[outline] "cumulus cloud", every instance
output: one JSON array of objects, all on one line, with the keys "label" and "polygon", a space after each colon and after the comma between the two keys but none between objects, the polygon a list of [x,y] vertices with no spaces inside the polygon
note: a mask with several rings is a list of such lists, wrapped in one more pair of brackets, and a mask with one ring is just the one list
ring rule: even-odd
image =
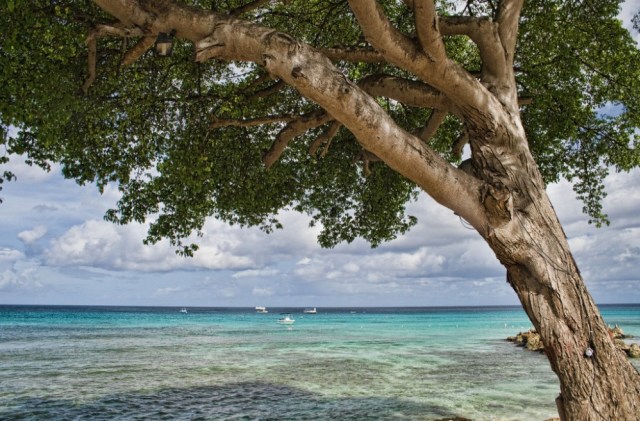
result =
[{"label": "cumulus cloud", "polygon": [[104,221],[90,220],[82,224],[74,226],[52,241],[45,253],[48,264],[60,266],[94,266],[108,269],[140,271],[166,271],[178,269],[241,269],[255,265],[252,258],[235,253],[235,249],[240,245],[240,240],[222,231],[213,235],[205,235],[200,242],[200,249],[194,258],[184,258],[175,254],[175,250],[166,240],[151,246],[145,246],[142,242],[147,230],[146,226],[139,224],[132,224],[125,226],[118,226]]},{"label": "cumulus cloud", "polygon": [[18,234],[18,238],[24,243],[28,245],[33,243],[43,237],[47,232],[47,228],[43,225],[38,225],[31,230],[23,231]]},{"label": "cumulus cloud", "polygon": [[14,249],[6,248],[0,248],[0,262],[7,262],[11,263],[25,258],[25,254],[20,251]]},{"label": "cumulus cloud", "polygon": [[4,292],[27,291],[31,291],[39,289],[43,287],[42,283],[39,281],[37,272],[39,267],[37,262],[25,261],[16,261],[13,266],[0,272],[0,291]]}]

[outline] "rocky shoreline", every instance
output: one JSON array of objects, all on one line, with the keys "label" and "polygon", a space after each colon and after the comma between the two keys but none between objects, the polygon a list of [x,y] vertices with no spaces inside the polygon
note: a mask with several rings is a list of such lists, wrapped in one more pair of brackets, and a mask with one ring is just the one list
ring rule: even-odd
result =
[{"label": "rocky shoreline", "polygon": [[[539,334],[533,328],[528,331],[519,333],[515,336],[509,336],[506,340],[526,348],[531,351],[544,353],[544,344],[543,344]],[[609,333],[617,348],[625,353],[629,358],[640,358],[640,344],[636,343],[628,344],[623,340],[632,338],[631,336],[625,335],[621,328],[617,325],[613,327],[609,327]]]}]

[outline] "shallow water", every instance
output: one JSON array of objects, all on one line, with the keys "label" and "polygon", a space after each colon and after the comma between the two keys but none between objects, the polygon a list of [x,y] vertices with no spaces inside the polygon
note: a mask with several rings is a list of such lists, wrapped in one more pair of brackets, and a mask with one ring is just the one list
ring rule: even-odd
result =
[{"label": "shallow water", "polygon": [[[317,315],[302,314],[300,309],[270,309],[270,314],[257,314],[251,309],[190,309],[186,315],[174,308],[56,307],[0,306],[0,419],[48,419],[291,420],[425,420],[454,415],[480,420],[540,420],[554,416],[558,384],[544,355],[528,352],[505,341],[505,337],[531,327],[522,309],[512,307],[481,308],[319,309]],[[629,334],[640,336],[640,306],[602,306],[605,322],[619,325]],[[290,310],[297,323],[290,327],[277,324],[280,310]]]}]

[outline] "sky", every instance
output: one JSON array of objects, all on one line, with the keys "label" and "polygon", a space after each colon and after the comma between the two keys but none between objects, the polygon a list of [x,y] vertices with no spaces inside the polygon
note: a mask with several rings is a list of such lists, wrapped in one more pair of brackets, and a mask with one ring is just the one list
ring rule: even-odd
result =
[{"label": "sky", "polygon": [[[506,282],[504,269],[478,234],[468,228],[449,210],[436,204],[425,195],[409,206],[409,213],[419,218],[418,224],[406,235],[375,249],[360,240],[331,249],[321,249],[315,240],[319,229],[308,227],[308,217],[291,212],[278,215],[285,228],[268,235],[256,229],[233,226],[211,219],[206,222],[203,237],[198,239],[200,249],[193,258],[179,257],[166,241],[148,247],[142,243],[147,226],[137,224],[118,226],[102,220],[105,212],[120,198],[116,187],[109,185],[101,196],[95,186],[80,186],[61,177],[59,166],[48,172],[26,165],[21,157],[13,157],[7,168],[17,174],[18,180],[2,185],[0,210],[0,304],[204,306],[208,307],[229,306],[308,307],[518,305],[517,296]],[[603,205],[612,222],[610,226],[598,228],[588,224],[570,184],[565,181],[549,186],[547,190],[566,232],[570,245],[587,286],[597,303],[640,303],[640,170],[629,173],[611,173],[606,180],[608,194]],[[627,3],[622,15],[631,17],[632,9]]]}]

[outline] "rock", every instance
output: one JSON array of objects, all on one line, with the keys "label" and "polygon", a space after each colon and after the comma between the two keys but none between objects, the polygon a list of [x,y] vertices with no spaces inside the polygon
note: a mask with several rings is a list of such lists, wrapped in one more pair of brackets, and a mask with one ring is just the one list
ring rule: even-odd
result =
[{"label": "rock", "polygon": [[507,340],[515,343],[520,346],[526,346],[528,350],[542,352],[544,351],[544,346],[540,338],[540,335],[534,330],[536,329],[532,329],[527,332],[522,332],[518,333],[515,337],[508,337]]},{"label": "rock", "polygon": [[621,339],[614,339],[614,343],[617,349],[623,350],[623,351],[627,352],[629,349],[629,345]]},{"label": "rock", "polygon": [[627,337],[622,330],[618,325],[616,325],[612,328],[608,326],[610,336],[614,339],[623,339],[627,338]]},{"label": "rock", "polygon": [[640,344],[634,343],[629,346],[629,348],[627,352],[630,358],[640,358]]},{"label": "rock", "polygon": [[535,333],[536,332],[531,332],[528,337],[527,340],[526,346],[528,350],[542,352],[544,351],[544,346],[540,338],[539,334]]},{"label": "rock", "polygon": [[[633,336],[626,335],[618,325],[613,326],[615,327],[608,327],[608,331],[610,336],[614,341],[616,348],[625,352],[630,358],[640,358],[640,344],[634,344],[628,345],[623,339],[632,337]],[[507,337],[507,341],[513,342],[520,346],[526,347],[528,350],[540,352],[544,352],[544,345],[539,335],[533,328],[526,332],[521,332],[514,336]]]}]

